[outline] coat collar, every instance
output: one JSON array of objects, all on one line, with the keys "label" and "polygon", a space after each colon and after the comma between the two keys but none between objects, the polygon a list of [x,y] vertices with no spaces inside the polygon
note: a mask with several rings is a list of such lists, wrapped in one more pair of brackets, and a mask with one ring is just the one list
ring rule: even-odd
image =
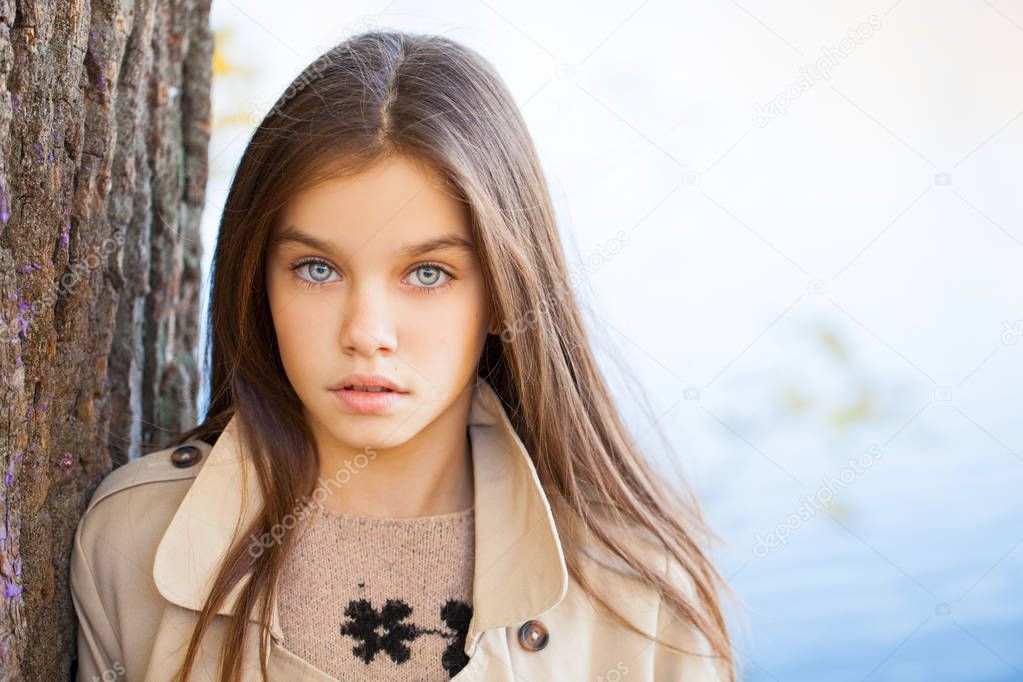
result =
[{"label": "coat collar", "polygon": [[[482,378],[474,386],[468,424],[473,470],[475,541],[473,592],[473,614],[467,634],[465,652],[473,655],[480,635],[487,630],[513,625],[549,610],[563,599],[568,589],[568,575],[562,547],[549,503],[529,454],[513,428],[496,391]],[[152,576],[159,591],[168,601],[195,611],[201,610],[220,564],[230,546],[261,508],[261,494],[254,468],[246,462],[237,435],[238,418],[234,415],[212,447],[203,441],[192,441],[205,451],[205,462],[176,511],[157,548]],[[244,578],[217,612],[224,615],[232,613]],[[269,632],[279,643],[283,638],[275,602]],[[258,613],[254,609],[248,619],[258,622]]]}]

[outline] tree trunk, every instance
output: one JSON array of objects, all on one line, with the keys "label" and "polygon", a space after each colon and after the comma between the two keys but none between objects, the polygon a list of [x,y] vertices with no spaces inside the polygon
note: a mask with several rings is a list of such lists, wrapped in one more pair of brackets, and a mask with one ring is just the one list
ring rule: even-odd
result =
[{"label": "tree trunk", "polygon": [[70,0],[0,0],[0,407],[0,465],[0,571],[3,581],[3,610],[0,614],[0,679],[60,680],[72,674],[76,628],[68,587],[68,558],[75,526],[94,487],[111,468],[148,451],[142,447],[195,423],[196,361],[200,257],[199,222],[205,191],[213,37],[208,22],[209,0]]}]

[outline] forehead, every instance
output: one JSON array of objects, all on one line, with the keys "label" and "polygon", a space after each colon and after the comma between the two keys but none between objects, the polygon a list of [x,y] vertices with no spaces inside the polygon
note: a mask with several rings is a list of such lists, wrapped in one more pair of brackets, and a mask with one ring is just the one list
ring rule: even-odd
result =
[{"label": "forehead", "polygon": [[470,220],[466,205],[451,192],[438,171],[431,166],[404,156],[391,156],[360,172],[326,180],[297,194],[288,201],[282,212],[272,245],[294,244],[296,233],[346,247],[345,251],[358,249],[362,252],[384,249],[389,246],[422,242],[432,239],[458,237],[471,244]]}]

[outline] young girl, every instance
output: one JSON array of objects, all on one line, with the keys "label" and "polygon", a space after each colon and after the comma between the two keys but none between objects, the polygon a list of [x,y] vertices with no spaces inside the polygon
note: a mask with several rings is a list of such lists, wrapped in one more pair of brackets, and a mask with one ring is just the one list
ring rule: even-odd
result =
[{"label": "young girl", "polygon": [[78,679],[179,680],[688,680],[735,680],[734,662],[717,592],[726,586],[704,551],[713,536],[704,526],[696,502],[674,490],[647,464],[624,426],[593,357],[570,282],[544,177],[523,120],[503,82],[484,58],[447,38],[387,31],[360,34],[332,48],[301,74],[258,126],[240,162],[224,209],[215,253],[211,293],[211,401],[205,422],[155,451],[110,473],[93,496],[76,534],[71,580],[80,627]]}]

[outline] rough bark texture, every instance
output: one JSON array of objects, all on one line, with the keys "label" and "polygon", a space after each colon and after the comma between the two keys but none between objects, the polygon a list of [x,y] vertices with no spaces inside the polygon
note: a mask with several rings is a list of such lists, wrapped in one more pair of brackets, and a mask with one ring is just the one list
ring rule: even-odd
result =
[{"label": "rough bark texture", "polygon": [[75,526],[94,487],[112,467],[146,452],[145,445],[194,424],[200,248],[198,228],[206,178],[212,41],[208,0],[70,0],[0,0],[0,407],[0,466],[0,574],[3,580],[3,609],[0,613],[0,675],[3,679],[68,680],[74,659],[75,620],[68,590],[68,557]]}]

